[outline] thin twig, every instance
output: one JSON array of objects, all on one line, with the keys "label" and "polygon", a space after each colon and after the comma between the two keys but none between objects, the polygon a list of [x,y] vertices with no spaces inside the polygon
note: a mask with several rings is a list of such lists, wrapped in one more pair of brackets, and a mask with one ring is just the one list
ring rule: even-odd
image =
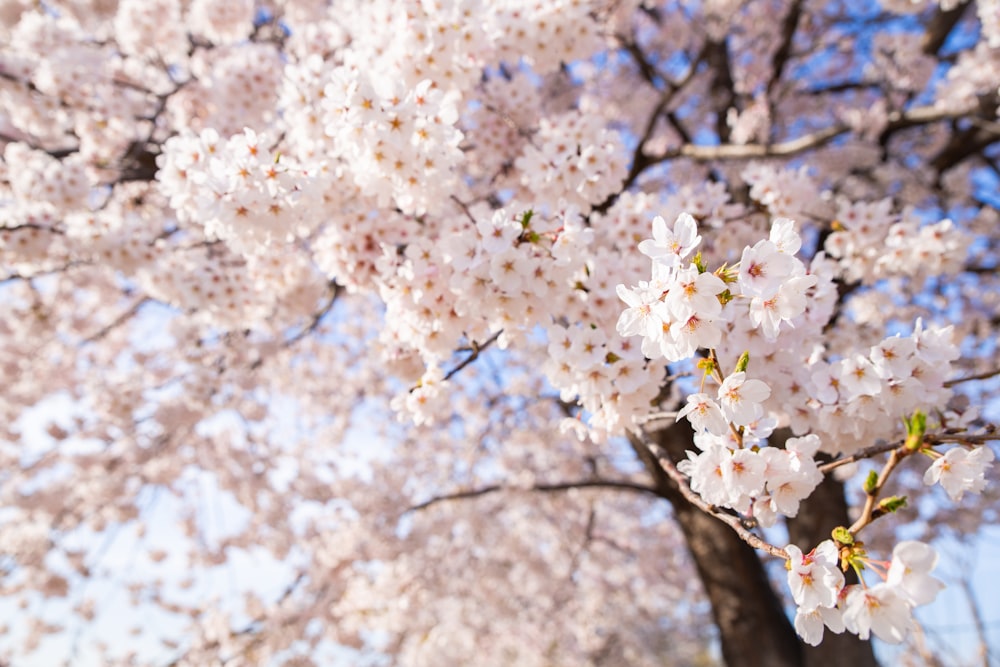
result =
[{"label": "thin twig", "polygon": [[875,511],[879,501],[879,497],[892,472],[907,456],[912,455],[913,451],[901,446],[891,451],[890,456],[879,473],[873,488],[866,488],[866,495],[865,504],[861,514],[848,530],[851,535],[855,535],[862,529],[871,523],[877,518]]},{"label": "thin twig", "polygon": [[328,284],[329,296],[323,307],[314,314],[308,325],[289,338],[283,343],[284,347],[290,347],[306,336],[316,331],[323,319],[332,309],[342,289],[338,283],[332,281]]},{"label": "thin twig", "polygon": [[122,325],[134,316],[142,306],[151,301],[148,297],[143,297],[139,299],[129,308],[111,322],[90,336],[84,338],[81,342],[82,345],[93,343],[103,338],[116,328]]},{"label": "thin twig", "polygon": [[504,330],[500,329],[482,343],[472,342],[470,346],[470,354],[461,362],[444,376],[443,380],[450,380],[452,377],[477,359],[481,351],[485,349],[495,342]]},{"label": "thin twig", "polygon": [[789,558],[787,552],[783,549],[767,542],[751,531],[740,517],[729,513],[716,506],[709,503],[691,489],[685,475],[679,471],[660,446],[643,437],[642,439],[637,438],[633,441],[643,447],[655,457],[666,475],[675,483],[683,497],[692,505],[730,526],[744,542],[773,556],[785,560]]},{"label": "thin twig", "polygon": [[889,443],[882,442],[862,449],[851,455],[836,459],[827,463],[818,466],[819,471],[825,474],[841,466],[851,463],[869,458],[895,449],[903,444],[903,440],[899,440]]},{"label": "thin twig", "polygon": [[[1000,375],[1000,368],[995,369],[978,374],[948,381],[944,383],[944,387],[950,387],[967,382],[991,378]],[[990,269],[991,271],[995,271],[995,269]]]},{"label": "thin twig", "polygon": [[[934,446],[939,444],[956,443],[970,445],[982,444],[1000,439],[1000,435],[996,434],[993,425],[988,425],[986,433],[975,434],[963,433],[929,433],[924,436],[923,442],[928,446]],[[864,448],[851,455],[842,457],[821,465],[817,468],[824,474],[844,465],[876,456],[893,450],[905,444],[903,439],[899,439],[892,442],[882,442],[872,446]]]},{"label": "thin twig", "polygon": [[462,210],[466,216],[472,223],[474,225],[478,224],[475,218],[472,214],[467,204],[462,201],[455,195],[451,195],[450,197]]},{"label": "thin twig", "polygon": [[498,492],[540,492],[544,493],[563,492],[578,489],[595,489],[608,488],[632,491],[659,496],[654,488],[626,480],[614,480],[593,478],[569,482],[535,484],[529,487],[510,486],[498,484],[436,496],[415,505],[408,507],[402,514],[422,510],[442,502],[475,498]]}]

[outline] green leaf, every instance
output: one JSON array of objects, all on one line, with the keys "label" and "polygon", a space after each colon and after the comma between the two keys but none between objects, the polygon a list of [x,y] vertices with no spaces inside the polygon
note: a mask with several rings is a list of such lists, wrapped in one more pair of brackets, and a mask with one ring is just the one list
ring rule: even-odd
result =
[{"label": "green leaf", "polygon": [[878,473],[874,470],[870,470],[863,486],[865,492],[870,495],[876,490],[878,482]]},{"label": "green leaf", "polygon": [[842,526],[838,526],[830,533],[834,541],[840,544],[849,546],[854,544],[854,537],[846,527]]},{"label": "green leaf", "polygon": [[904,508],[907,504],[907,500],[906,496],[893,496],[883,499],[879,504],[879,509],[883,510],[886,513],[893,513],[900,509]]},{"label": "green leaf", "polygon": [[750,360],[749,351],[744,351],[741,355],[736,365],[735,372],[745,372],[748,366],[749,360]]}]

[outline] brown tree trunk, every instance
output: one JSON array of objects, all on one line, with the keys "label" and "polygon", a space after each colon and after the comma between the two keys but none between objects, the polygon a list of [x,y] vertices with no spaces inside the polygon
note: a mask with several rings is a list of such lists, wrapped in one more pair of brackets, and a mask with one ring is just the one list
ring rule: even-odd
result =
[{"label": "brown tree trunk", "polygon": [[[688,503],[648,450],[635,446],[636,452],[653,477],[659,493],[672,503],[675,516],[683,532],[707,596],[712,606],[714,620],[718,628],[723,656],[727,667],[802,667],[802,649],[796,634],[771,586],[757,553],[747,545],[725,524]],[[685,421],[651,434],[674,461],[683,459],[685,450],[693,447],[691,430]]]},{"label": "brown tree trunk", "polygon": [[[787,522],[790,542],[805,550],[811,549],[824,540],[829,539],[832,528],[841,525],[846,526],[850,524],[843,484],[832,477],[827,477],[808,500],[801,505],[798,515]],[[827,631],[821,644],[816,647],[804,646],[804,667],[826,667],[834,665],[848,665],[852,667],[878,667],[871,643],[860,639],[856,635],[846,632],[838,635]],[[848,578],[854,574],[849,572]]]},{"label": "brown tree trunk", "polygon": [[[870,644],[850,634],[836,635],[828,632],[819,648],[810,647],[799,640],[778,596],[773,589],[757,552],[745,543],[725,524],[688,503],[648,450],[633,443],[635,451],[653,477],[657,490],[671,503],[713,610],[713,616],[718,628],[724,661],[728,667],[835,667],[843,664],[852,667],[878,667]],[[828,538],[831,527],[846,523],[847,511],[842,485],[830,478],[817,490],[815,498],[804,504],[797,519],[790,523],[791,542],[809,548]],[[650,435],[675,462],[684,459],[684,451],[693,447],[691,430],[684,421]]]}]

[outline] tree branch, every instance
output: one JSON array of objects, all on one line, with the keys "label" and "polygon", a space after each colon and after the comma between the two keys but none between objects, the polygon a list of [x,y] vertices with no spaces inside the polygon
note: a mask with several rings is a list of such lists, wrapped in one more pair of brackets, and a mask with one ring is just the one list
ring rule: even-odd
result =
[{"label": "tree branch", "polygon": [[477,359],[481,351],[485,349],[495,342],[502,333],[502,329],[496,332],[481,344],[473,340],[470,346],[470,354],[461,362],[444,376],[443,380],[447,381],[467,366]]},{"label": "tree branch", "polygon": [[325,304],[319,311],[315,312],[309,324],[284,342],[284,347],[290,347],[306,336],[316,331],[323,319],[332,309],[342,290],[341,286],[333,280],[328,283],[329,296]]},{"label": "tree branch", "polygon": [[767,92],[769,98],[772,94],[775,86],[780,82],[785,68],[790,58],[795,35],[802,13],[803,0],[794,0],[787,12],[782,23],[781,42],[772,59],[772,75],[767,85]]},{"label": "tree branch", "polygon": [[[838,123],[824,129],[788,141],[772,144],[739,144],[697,145],[689,144],[670,150],[659,156],[649,156],[649,165],[676,158],[687,158],[701,161],[724,160],[742,160],[759,158],[788,157],[821,147],[841,135],[851,132],[852,128],[846,124]],[[889,121],[885,132],[889,133],[902,129],[965,116],[931,106],[924,106],[902,113],[897,111],[889,115]]]},{"label": "tree branch", "polygon": [[475,498],[498,492],[531,492],[552,493],[563,492],[578,489],[614,489],[638,492],[660,497],[654,488],[626,480],[613,480],[592,478],[576,481],[556,483],[541,483],[526,487],[509,486],[498,484],[436,496],[415,505],[408,507],[402,514],[422,510],[442,502]]},{"label": "tree branch", "polygon": [[969,376],[948,381],[944,383],[944,387],[952,387],[962,383],[986,379],[992,378],[1000,375],[1000,368],[996,368],[989,371]]},{"label": "tree branch", "polygon": [[969,0],[963,0],[949,10],[944,10],[937,6],[933,17],[927,21],[923,44],[923,52],[929,55],[938,54],[953,29],[961,19],[967,7],[971,4]]},{"label": "tree branch", "polygon": [[143,297],[139,299],[129,308],[111,322],[90,336],[84,338],[81,342],[82,345],[90,344],[99,340],[104,337],[117,327],[122,325],[134,316],[142,306],[151,301],[148,297]]},{"label": "tree branch", "polygon": [[[974,445],[999,440],[995,430],[995,425],[987,425],[987,432],[979,434],[945,433],[933,434],[929,433],[924,436],[923,442],[929,446],[950,443],[956,443]],[[905,441],[901,438],[892,442],[882,442],[862,449],[851,455],[842,457],[821,465],[817,467],[824,474],[840,466],[870,458],[877,455],[895,450],[903,445]]]},{"label": "tree branch", "polygon": [[654,457],[663,471],[676,485],[681,494],[688,503],[728,525],[742,540],[752,547],[784,560],[788,560],[788,554],[785,550],[768,543],[750,530],[752,523],[707,502],[690,488],[685,475],[678,470],[665,451],[657,444],[651,441],[646,437],[641,438],[630,434],[629,438],[633,445],[643,448]]}]

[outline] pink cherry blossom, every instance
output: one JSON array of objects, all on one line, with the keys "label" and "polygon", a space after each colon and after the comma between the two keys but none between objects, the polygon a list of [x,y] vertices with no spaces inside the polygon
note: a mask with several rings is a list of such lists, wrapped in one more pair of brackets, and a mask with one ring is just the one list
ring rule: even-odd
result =
[{"label": "pink cherry blossom", "polygon": [[[326,664],[336,652],[342,661],[396,665],[696,664],[709,657],[735,663],[749,645],[759,664],[784,664],[790,598],[803,643],[818,644],[826,632],[850,631],[851,652],[871,651],[860,636],[904,640],[918,604],[931,604],[941,587],[932,546],[908,539],[927,526],[976,541],[977,519],[994,515],[1000,217],[989,189],[994,184],[1000,25],[996,4],[885,0],[878,11],[845,3],[669,3],[655,0],[251,0],[0,1],[0,585],[7,608],[0,652],[12,664]],[[807,551],[777,543],[784,521],[810,506],[809,526],[789,522],[789,533],[838,536]],[[849,500],[849,525],[835,505],[811,501],[820,484]],[[842,558],[864,581],[845,586]],[[732,609],[753,623],[718,623]],[[919,511],[890,511],[903,495]]]},{"label": "pink cherry blossom", "polygon": [[676,414],[678,420],[685,417],[689,420],[696,431],[706,430],[717,435],[724,435],[728,429],[728,425],[718,404],[705,393],[690,394],[687,398],[687,404]]},{"label": "pink cherry blossom", "polygon": [[788,569],[788,581],[794,600],[802,611],[809,612],[821,607],[834,607],[841,590],[844,586],[844,577],[838,566],[838,551],[836,546],[831,540],[825,540],[808,554],[803,554],[796,545],[787,545],[784,550],[789,554]]}]

